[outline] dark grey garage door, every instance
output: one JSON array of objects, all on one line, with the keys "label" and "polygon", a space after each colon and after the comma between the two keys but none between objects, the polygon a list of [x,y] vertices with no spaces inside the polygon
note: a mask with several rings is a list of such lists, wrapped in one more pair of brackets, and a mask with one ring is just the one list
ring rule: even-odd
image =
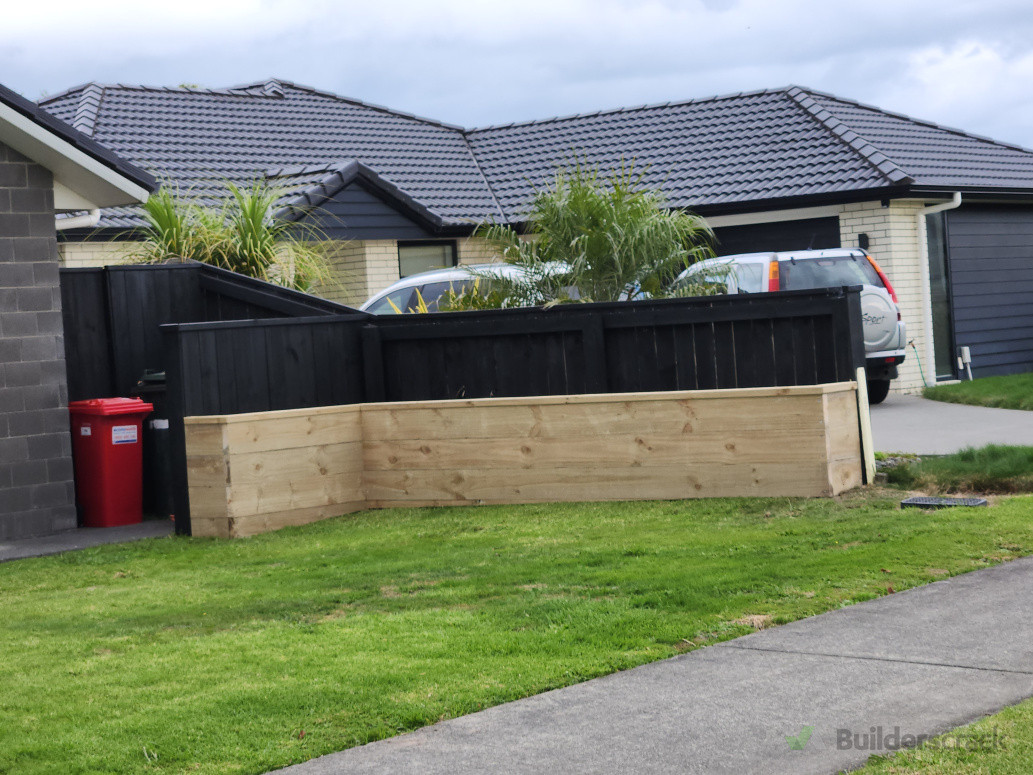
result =
[{"label": "dark grey garage door", "polygon": [[715,251],[719,256],[753,252],[780,251],[834,248],[841,247],[838,217],[830,217],[716,228],[714,232],[716,238]]},{"label": "dark grey garage door", "polygon": [[947,214],[947,235],[955,340],[957,347],[968,345],[972,351],[974,377],[1033,371],[1033,208],[1000,206],[964,206]]}]

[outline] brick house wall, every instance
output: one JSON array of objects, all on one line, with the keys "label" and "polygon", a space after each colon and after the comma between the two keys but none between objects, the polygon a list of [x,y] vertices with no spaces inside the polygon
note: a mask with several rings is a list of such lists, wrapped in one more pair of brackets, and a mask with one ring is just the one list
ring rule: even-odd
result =
[{"label": "brick house wall", "polygon": [[0,143],[0,541],[75,528],[76,520],[67,402],[67,391],[51,172]]},{"label": "brick house wall", "polygon": [[71,268],[88,268],[122,264],[126,263],[136,248],[138,243],[123,241],[102,241],[98,239],[79,242],[59,242],[57,248],[61,266]]},{"label": "brick house wall", "polygon": [[[886,272],[897,294],[902,318],[907,326],[907,338],[914,341],[926,378],[933,374],[930,358],[932,340],[926,313],[930,304],[927,269],[922,267],[923,257],[920,243],[926,239],[924,219],[920,223],[917,217],[927,203],[913,200],[891,200],[886,207],[877,201],[845,205],[839,217],[842,247],[858,246],[858,237],[862,232],[869,236],[869,252]],[[891,384],[894,392],[919,392],[924,385],[914,349],[908,346],[905,361],[899,368],[900,377]]]}]

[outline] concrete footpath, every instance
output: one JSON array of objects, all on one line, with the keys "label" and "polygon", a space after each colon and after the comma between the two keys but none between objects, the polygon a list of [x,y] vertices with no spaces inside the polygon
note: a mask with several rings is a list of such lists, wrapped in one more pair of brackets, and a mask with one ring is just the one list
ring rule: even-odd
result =
[{"label": "concrete footpath", "polygon": [[[891,595],[670,659],[505,705],[281,770],[292,775],[379,773],[389,774],[541,773],[833,773],[863,765],[870,754],[883,753],[901,737],[941,733],[1033,696],[1033,557]],[[797,750],[785,738],[794,736]]]},{"label": "concrete footpath", "polygon": [[1026,411],[963,405],[929,400],[920,397],[891,394],[883,403],[871,407],[873,434],[876,450],[888,452],[906,452],[920,454],[949,454],[968,446],[979,447],[992,443],[1011,445],[1033,445],[1033,411]]},{"label": "concrete footpath", "polygon": [[140,524],[106,528],[81,528],[53,535],[7,541],[0,541],[0,562],[49,555],[107,544],[127,542],[170,535],[174,530],[174,524],[169,520],[146,520]]}]

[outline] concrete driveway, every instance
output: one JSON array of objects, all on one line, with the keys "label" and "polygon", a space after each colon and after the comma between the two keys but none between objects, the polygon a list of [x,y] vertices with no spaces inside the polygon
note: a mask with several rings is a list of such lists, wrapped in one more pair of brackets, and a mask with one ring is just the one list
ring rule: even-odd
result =
[{"label": "concrete driveway", "polygon": [[920,397],[891,394],[882,404],[870,407],[876,451],[927,454],[948,454],[969,446],[978,447],[993,443],[1012,445],[1033,445],[1033,412],[972,406],[932,401]]}]

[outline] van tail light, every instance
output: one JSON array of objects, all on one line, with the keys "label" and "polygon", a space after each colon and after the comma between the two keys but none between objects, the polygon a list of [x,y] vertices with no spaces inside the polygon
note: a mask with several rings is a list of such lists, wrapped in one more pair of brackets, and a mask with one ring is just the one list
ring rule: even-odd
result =
[{"label": "van tail light", "polygon": [[768,291],[776,291],[780,290],[779,267],[779,263],[777,259],[769,261],[768,282]]},{"label": "van tail light", "polygon": [[[899,304],[896,294],[887,276],[872,256],[865,254],[868,260],[876,272],[895,304]],[[898,310],[898,321],[900,318],[900,314]]]}]

